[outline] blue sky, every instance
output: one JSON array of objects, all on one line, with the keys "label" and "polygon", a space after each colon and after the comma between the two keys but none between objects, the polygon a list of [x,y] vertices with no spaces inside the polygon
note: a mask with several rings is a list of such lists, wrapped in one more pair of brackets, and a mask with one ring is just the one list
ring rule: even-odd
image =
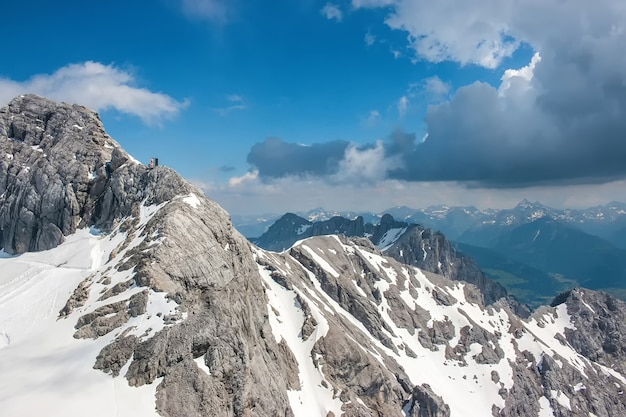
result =
[{"label": "blue sky", "polygon": [[168,0],[88,3],[75,1],[54,2],[25,0],[2,6],[11,23],[0,26],[4,53],[0,65],[0,101],[6,104],[14,95],[32,92],[98,109],[109,133],[137,158],[145,162],[153,155],[194,182],[233,213],[278,212],[324,206],[329,208],[378,210],[402,204],[418,207],[439,203],[506,207],[525,197],[556,205],[585,206],[623,198],[626,163],[625,137],[626,65],[616,57],[615,49],[625,41],[626,10],[618,0],[601,0],[592,6],[583,0],[532,2],[513,0],[440,1],[435,5],[425,0],[277,1]]}]

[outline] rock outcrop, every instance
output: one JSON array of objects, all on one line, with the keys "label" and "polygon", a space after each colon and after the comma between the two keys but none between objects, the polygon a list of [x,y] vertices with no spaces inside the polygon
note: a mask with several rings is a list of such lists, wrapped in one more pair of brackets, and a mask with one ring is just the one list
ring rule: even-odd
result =
[{"label": "rock outcrop", "polygon": [[[131,158],[104,130],[97,114],[81,106],[58,103],[29,94],[16,99],[0,110],[0,241],[4,250],[10,253],[45,250],[57,245],[79,228],[96,227],[114,243],[105,264],[79,286],[59,316],[75,322],[75,337],[96,339],[118,334],[94,359],[95,367],[115,375],[127,366],[124,376],[130,385],[139,386],[160,379],[156,409],[164,416],[183,416],[199,412],[217,416],[292,415],[287,396],[290,355],[271,337],[264,291],[248,242],[234,230],[227,213],[172,170],[163,166],[149,169]],[[155,317],[147,309],[161,298],[160,294],[166,294],[170,304],[178,305],[176,312]],[[162,327],[141,329],[132,319],[139,316]],[[195,358],[202,358],[211,370],[211,378],[196,365]]]},{"label": "rock outcrop", "polygon": [[[75,232],[80,227],[110,228],[114,220],[130,214],[133,206],[143,199],[150,180],[147,168],[133,160],[105,131],[98,114],[78,105],[59,104],[36,96],[26,95],[15,99],[0,111],[0,247],[9,253],[20,253],[53,248],[63,241],[63,237]],[[171,198],[177,190],[173,186],[171,193],[159,191],[161,200]]]}]

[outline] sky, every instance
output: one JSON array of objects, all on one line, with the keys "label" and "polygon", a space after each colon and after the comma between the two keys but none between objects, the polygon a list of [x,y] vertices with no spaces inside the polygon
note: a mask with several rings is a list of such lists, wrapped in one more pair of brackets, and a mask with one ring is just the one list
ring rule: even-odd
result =
[{"label": "sky", "polygon": [[274,0],[149,0],[95,2],[23,0],[2,5],[5,22],[0,28],[4,48],[0,63],[0,106],[19,94],[34,93],[98,110],[108,133],[136,158],[147,163],[153,155],[197,185],[232,214],[280,213],[321,207],[338,210],[380,211],[400,204],[416,208],[437,204],[511,207],[524,198],[557,207],[588,207],[626,198],[626,18],[624,0],[436,0]]}]

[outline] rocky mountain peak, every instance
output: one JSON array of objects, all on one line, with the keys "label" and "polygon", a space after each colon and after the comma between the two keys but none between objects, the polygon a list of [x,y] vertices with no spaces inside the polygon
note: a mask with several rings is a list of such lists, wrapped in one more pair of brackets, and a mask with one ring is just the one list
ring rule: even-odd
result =
[{"label": "rocky mountain peak", "polygon": [[13,100],[0,110],[0,247],[10,254],[50,249],[62,242],[64,237],[75,232],[78,228],[92,226],[105,230],[110,230],[116,220],[130,214],[134,203],[149,198],[167,198],[177,194],[184,194],[187,185],[178,175],[164,167],[151,170],[132,158],[116,141],[107,134],[97,113],[82,106],[56,102],[34,95],[24,95]]}]

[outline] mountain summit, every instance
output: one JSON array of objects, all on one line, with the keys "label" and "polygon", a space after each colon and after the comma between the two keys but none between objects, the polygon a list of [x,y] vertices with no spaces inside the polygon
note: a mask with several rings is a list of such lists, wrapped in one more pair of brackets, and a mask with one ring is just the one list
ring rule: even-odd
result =
[{"label": "mountain summit", "polygon": [[102,130],[98,116],[83,107],[57,103],[35,96],[23,96],[0,110],[0,230],[4,251],[0,252],[0,403],[2,415],[127,416],[330,416],[453,417],[470,415],[511,417],[532,416],[626,416],[625,345],[620,336],[626,317],[626,305],[610,296],[581,289],[570,291],[524,320],[516,315],[504,299],[486,307],[476,287],[387,258],[368,239],[333,235],[306,238],[280,254],[255,248],[234,229],[226,212],[168,167],[147,168],[134,160]]}]

